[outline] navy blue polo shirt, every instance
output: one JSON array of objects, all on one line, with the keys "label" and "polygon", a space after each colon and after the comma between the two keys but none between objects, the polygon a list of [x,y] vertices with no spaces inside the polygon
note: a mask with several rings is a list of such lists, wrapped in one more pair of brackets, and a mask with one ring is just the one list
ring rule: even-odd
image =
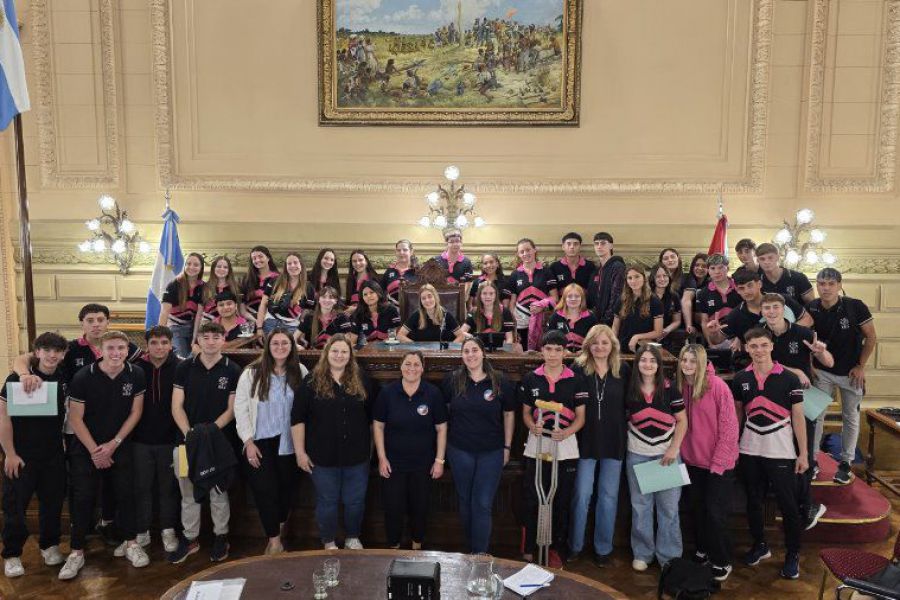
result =
[{"label": "navy blue polo shirt", "polygon": [[416,281],[417,277],[415,268],[411,267],[401,272],[393,262],[384,272],[381,277],[381,286],[389,298],[395,303],[399,303],[399,295],[402,282],[413,283]]},{"label": "navy blue polo shirt", "polygon": [[95,442],[101,444],[112,440],[131,413],[134,398],[143,394],[145,390],[145,378],[143,370],[129,363],[125,364],[123,370],[113,378],[102,371],[97,362],[80,370],[73,378],[68,388],[68,401],[84,404],[83,421]]},{"label": "navy blue polo shirt", "polygon": [[320,325],[315,339],[312,339],[312,329],[313,319],[317,317],[312,313],[307,314],[302,321],[299,328],[305,339],[310,349],[322,349],[331,337],[339,333],[346,334],[353,332],[353,324],[348,316],[344,313],[334,311],[334,317],[323,327]]},{"label": "navy blue polo shirt", "polygon": [[[632,311],[624,317],[620,317],[618,338],[620,343],[622,352],[630,353],[629,344],[631,338],[635,335],[652,332],[654,329],[655,320],[663,317],[664,306],[660,299],[651,294],[648,314],[644,317],[641,313],[641,305],[637,303],[633,306]],[[621,298],[615,304],[615,315],[619,316],[621,308]]]},{"label": "navy blue polo shirt", "polygon": [[780,279],[776,282],[770,281],[765,273],[762,274],[762,293],[778,293],[786,298],[789,298],[800,304],[804,304],[801,296],[813,288],[805,274],[790,269],[784,268]]},{"label": "navy blue polo shirt", "polygon": [[[509,291],[507,288],[507,282],[506,277],[499,277],[493,281],[494,285],[497,287],[499,295],[497,301],[508,299],[509,295]],[[470,288],[469,295],[470,300],[475,302],[477,295],[479,286],[488,279],[482,274],[477,277],[473,282]]]},{"label": "navy blue polo shirt", "polygon": [[[738,338],[743,342],[743,335],[752,328],[757,327],[762,325],[762,320],[761,313],[756,313],[749,309],[746,303],[742,302],[739,306],[727,314],[722,320],[728,326],[723,330],[723,334],[728,338]],[[785,296],[785,306],[791,310],[797,319],[802,318],[806,311],[802,306],[792,299]]]},{"label": "navy blue polo shirt", "polygon": [[203,299],[204,281],[198,280],[194,285],[188,289],[186,296],[186,300],[184,305],[179,304],[179,300],[180,290],[182,285],[188,285],[186,279],[182,278],[177,278],[169,283],[164,292],[162,302],[169,303],[171,307],[169,319],[172,324],[188,324],[192,323],[198,311],[203,305]]},{"label": "navy blue polo shirt", "polygon": [[575,283],[581,286],[586,291],[591,282],[592,277],[596,268],[592,261],[587,261],[584,257],[579,257],[579,261],[573,271],[564,257],[550,265],[550,270],[556,281],[557,289],[561,295],[564,289],[570,284]]},{"label": "navy blue polo shirt", "polygon": [[[228,358],[223,356],[208,370],[198,355],[183,361],[175,368],[173,387],[184,391],[183,408],[191,427],[201,423],[213,422],[227,410],[229,397],[234,394],[241,371],[240,367]],[[233,421],[229,425],[233,428]]]},{"label": "navy blue polo shirt", "polygon": [[384,439],[386,456],[394,472],[406,472],[426,470],[435,462],[437,433],[434,427],[448,421],[446,405],[440,392],[437,387],[425,381],[421,381],[419,387],[412,396],[407,395],[402,385],[402,381],[397,380],[382,388],[374,404],[372,416],[374,420],[384,423]]},{"label": "navy blue polo shirt", "polygon": [[[67,350],[61,365],[63,372],[64,381],[70,382],[74,376],[81,368],[102,360],[102,354],[100,350],[90,345],[84,336],[77,339],[69,341]],[[128,362],[134,362],[142,355],[142,351],[134,342],[129,342],[128,349]]]},{"label": "navy blue polo shirt", "polygon": [[478,309],[468,314],[464,323],[469,326],[469,332],[473,334],[476,333],[506,333],[515,329],[515,320],[510,311],[506,308],[502,308],[501,313],[501,323],[493,323],[493,315],[485,315],[485,327],[479,330],[478,326],[477,313]]},{"label": "navy blue polo shirt", "polygon": [[419,342],[432,342],[437,341],[452,342],[459,325],[454,315],[449,312],[445,311],[443,323],[443,328],[440,323],[434,323],[426,312],[425,317],[426,326],[423,328],[419,328],[420,316],[420,310],[415,310],[407,319],[403,326],[409,330],[408,337],[414,341]]},{"label": "navy blue polo shirt", "polygon": [[818,297],[809,304],[809,311],[814,321],[814,328],[820,340],[826,343],[835,361],[834,366],[828,369],[816,361],[816,368],[841,376],[846,376],[859,361],[863,344],[863,336],[861,326],[872,321],[873,317],[867,305],[859,299],[843,296],[831,308],[825,308]]},{"label": "navy blue polo shirt", "polygon": [[458,254],[457,259],[451,266],[449,263],[449,256],[446,251],[440,255],[433,258],[450,273],[447,279],[447,284],[462,283],[471,280],[473,275],[473,267],[469,258],[465,257],[462,253]]},{"label": "navy blue polo shirt", "polygon": [[448,444],[460,450],[473,453],[502,450],[504,446],[504,413],[517,410],[519,405],[516,399],[513,386],[504,376],[499,375],[498,395],[493,392],[491,379],[487,377],[479,382],[472,381],[465,370],[465,389],[457,394],[456,381],[460,371],[447,374],[442,383],[442,391],[449,410]]},{"label": "navy blue polo shirt", "polygon": [[763,325],[772,332],[774,346],[772,354],[772,360],[790,368],[802,370],[807,377],[811,377],[811,350],[803,342],[813,343],[814,332],[809,328],[785,321],[787,325],[787,329],[779,335],[770,329],[767,324]]},{"label": "navy blue polo shirt", "polygon": [[566,349],[572,352],[580,352],[585,338],[592,327],[598,323],[596,316],[592,311],[584,310],[574,322],[569,320],[564,311],[557,311],[551,316],[547,325],[547,331],[554,330],[560,331],[566,335],[567,342]]},{"label": "navy blue polo shirt", "polygon": [[388,331],[391,329],[399,329],[402,324],[398,310],[395,306],[388,304],[378,311],[377,317],[374,318],[367,306],[361,318],[357,317],[354,322],[352,332],[357,335],[365,337],[367,341],[376,341],[388,339]]},{"label": "navy blue polo shirt", "polygon": [[695,298],[695,312],[705,314],[710,318],[721,319],[733,309],[740,305],[742,299],[737,291],[733,280],[729,277],[725,295],[720,291],[712,280],[708,281],[705,286],[698,288]]}]

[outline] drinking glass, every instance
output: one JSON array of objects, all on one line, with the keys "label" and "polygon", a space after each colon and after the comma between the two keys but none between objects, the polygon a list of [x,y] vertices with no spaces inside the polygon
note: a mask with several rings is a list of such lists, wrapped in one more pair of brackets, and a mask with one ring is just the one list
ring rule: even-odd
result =
[{"label": "drinking glass", "polygon": [[470,597],[479,600],[493,600],[495,587],[493,579],[493,558],[488,554],[478,554],[472,557],[472,562],[470,569],[469,577],[467,581],[467,590]]},{"label": "drinking glass", "polygon": [[335,587],[339,584],[340,560],[336,558],[329,558],[324,561],[323,566],[323,570],[328,579],[328,587]]},{"label": "drinking glass", "polygon": [[397,341],[397,329],[395,328],[389,328],[387,334],[388,332],[388,337],[387,341],[392,343]]},{"label": "drinking glass", "polygon": [[317,600],[323,600],[327,598],[328,578],[323,570],[317,570],[312,574],[314,593],[313,599]]}]

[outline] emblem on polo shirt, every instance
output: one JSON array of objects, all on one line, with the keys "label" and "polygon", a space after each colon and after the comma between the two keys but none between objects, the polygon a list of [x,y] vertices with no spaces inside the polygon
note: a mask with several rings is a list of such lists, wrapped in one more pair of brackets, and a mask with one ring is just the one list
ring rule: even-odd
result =
[{"label": "emblem on polo shirt", "polygon": [[540,393],[540,390],[537,388],[532,388],[531,390],[533,397],[538,398]]},{"label": "emblem on polo shirt", "polygon": [[75,361],[75,366],[78,367],[83,367],[84,365],[84,359],[82,358],[76,358]]},{"label": "emblem on polo shirt", "polygon": [[487,401],[492,401],[494,398],[493,390],[491,389],[486,389],[484,393],[484,400]]},{"label": "emblem on polo shirt", "polygon": [[790,296],[794,296],[795,294],[795,287],[792,285],[788,285],[790,286],[786,286],[786,294]]},{"label": "emblem on polo shirt", "polygon": [[749,391],[750,389],[750,384],[748,383],[742,383],[742,390],[745,391]]},{"label": "emblem on polo shirt", "polygon": [[425,404],[420,404],[417,408],[417,413],[421,416],[425,416],[428,414],[429,410],[428,406]]},{"label": "emblem on polo shirt", "polygon": [[557,329],[561,330],[564,329],[564,323],[560,322],[558,323],[557,324]]},{"label": "emblem on polo shirt", "polygon": [[708,306],[710,307],[714,307],[715,305],[715,301],[714,299],[710,299],[709,301],[708,299]]},{"label": "emblem on polo shirt", "polygon": [[792,354],[798,354],[799,352],[799,343],[796,341],[791,341],[789,344],[789,353]]},{"label": "emblem on polo shirt", "polygon": [[132,393],[133,388],[133,384],[131,383],[124,383],[122,386],[122,395],[125,396],[130,396]]},{"label": "emblem on polo shirt", "polygon": [[228,382],[228,378],[223,376],[218,379],[218,388],[219,390],[223,390],[227,389]]},{"label": "emblem on polo shirt", "polygon": [[849,329],[850,325],[849,323],[849,319],[845,317],[842,317],[839,322],[842,329]]}]

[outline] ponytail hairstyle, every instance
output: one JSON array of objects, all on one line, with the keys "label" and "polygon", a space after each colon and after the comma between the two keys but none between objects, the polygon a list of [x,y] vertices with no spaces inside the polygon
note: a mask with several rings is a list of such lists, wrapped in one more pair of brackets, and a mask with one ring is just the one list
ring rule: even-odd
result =
[{"label": "ponytail hairstyle", "polygon": [[521,265],[522,263],[521,259],[518,258],[518,248],[521,244],[526,243],[530,245],[534,249],[535,253],[535,258],[534,258],[536,265],[539,260],[537,249],[536,245],[532,239],[528,238],[522,238],[516,242],[516,253],[518,264]]},{"label": "ponytail hairstyle", "polygon": [[637,263],[632,263],[627,268],[625,274],[626,279],[629,272],[633,271],[641,275],[643,279],[643,284],[639,296],[636,296],[626,281],[621,296],[621,308],[618,314],[620,319],[624,319],[629,315],[638,307],[641,318],[650,316],[650,302],[651,294],[648,282],[648,278],[642,266]]}]

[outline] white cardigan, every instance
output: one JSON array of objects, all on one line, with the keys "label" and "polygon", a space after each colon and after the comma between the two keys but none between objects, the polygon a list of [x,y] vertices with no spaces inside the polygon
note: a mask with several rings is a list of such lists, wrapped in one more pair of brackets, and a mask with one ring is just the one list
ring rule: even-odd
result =
[{"label": "white cardigan", "polygon": [[[257,395],[251,394],[253,375],[253,369],[247,367],[241,374],[236,388],[234,410],[237,433],[244,445],[255,439],[259,399]],[[307,367],[300,363],[301,376],[305,378],[308,372]]]}]

